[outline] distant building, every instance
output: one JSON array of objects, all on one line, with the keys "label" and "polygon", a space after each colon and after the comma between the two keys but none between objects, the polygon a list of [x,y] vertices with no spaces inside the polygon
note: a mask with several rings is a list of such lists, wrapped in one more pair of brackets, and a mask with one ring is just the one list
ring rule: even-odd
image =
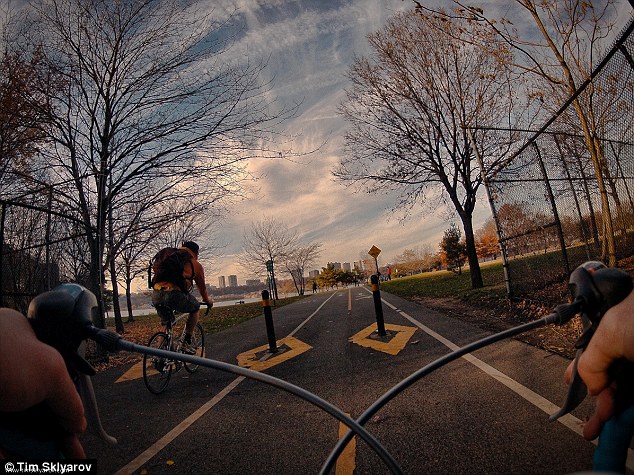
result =
[{"label": "distant building", "polygon": [[342,265],[342,269],[347,272],[351,272],[351,264],[348,262],[344,262]]},{"label": "distant building", "polygon": [[225,276],[219,276],[218,280],[219,284],[219,288],[224,289],[222,288],[226,288],[226,283]]},{"label": "distant building", "polygon": [[247,279],[245,285],[248,286],[254,286],[263,285],[261,280],[257,279]]},{"label": "distant building", "polygon": [[363,270],[363,263],[360,261],[357,261],[353,262],[353,268],[359,270],[359,271]]},{"label": "distant building", "polygon": [[228,278],[228,286],[231,287],[237,287],[238,285],[237,276],[235,275],[229,275]]},{"label": "distant building", "polygon": [[333,269],[337,270],[341,270],[342,268],[342,266],[340,262],[330,262],[332,263],[328,263],[333,266]]},{"label": "distant building", "polygon": [[320,271],[318,270],[311,270],[313,271],[309,271],[309,278],[311,278],[313,279],[319,276],[320,275]]}]

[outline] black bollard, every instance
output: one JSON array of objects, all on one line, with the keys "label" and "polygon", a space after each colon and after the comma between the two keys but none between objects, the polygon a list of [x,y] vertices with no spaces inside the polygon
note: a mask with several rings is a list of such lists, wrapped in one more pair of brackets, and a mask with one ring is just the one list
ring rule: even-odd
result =
[{"label": "black bollard", "polygon": [[383,313],[379,287],[379,282],[378,275],[372,275],[371,277],[372,291],[375,309],[377,322],[377,333],[381,336],[385,336],[386,334],[384,323]]},{"label": "black bollard", "polygon": [[270,352],[275,353],[279,351],[276,345],[276,339],[273,322],[272,315],[272,310],[270,305],[269,294],[268,290],[262,290],[262,302],[264,310],[264,314],[266,326]]}]

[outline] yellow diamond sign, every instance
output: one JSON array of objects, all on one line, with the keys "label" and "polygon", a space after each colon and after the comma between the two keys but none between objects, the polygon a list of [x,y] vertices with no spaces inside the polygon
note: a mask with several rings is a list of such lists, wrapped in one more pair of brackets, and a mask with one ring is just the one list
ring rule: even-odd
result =
[{"label": "yellow diamond sign", "polygon": [[369,251],[368,252],[369,255],[376,259],[381,252],[381,249],[373,245]]}]

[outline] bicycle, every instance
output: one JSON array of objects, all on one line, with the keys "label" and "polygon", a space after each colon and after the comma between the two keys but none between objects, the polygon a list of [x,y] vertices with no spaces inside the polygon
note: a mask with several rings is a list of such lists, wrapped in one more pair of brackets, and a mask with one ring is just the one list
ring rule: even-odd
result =
[{"label": "bicycle", "polygon": [[[42,316],[54,317],[53,322],[57,324],[55,317],[63,315],[65,327],[60,335],[74,335],[96,341],[109,351],[124,351],[144,353],[158,359],[143,357],[155,362],[164,361],[160,366],[163,372],[168,372],[167,382],[176,360],[197,369],[198,365],[231,373],[258,381],[288,392],[316,406],[345,424],[350,430],[339,439],[319,473],[331,473],[333,465],[354,434],[364,440],[382,460],[391,473],[402,474],[402,470],[386,449],[364,427],[365,423],[392,399],[425,376],[457,358],[493,343],[548,324],[562,324],[570,320],[580,313],[586,330],[577,345],[584,349],[606,310],[620,301],[633,290],[634,283],[629,275],[617,269],[609,269],[599,263],[589,262],[573,271],[569,281],[574,301],[558,306],[551,315],[485,337],[453,351],[424,366],[399,382],[382,395],[355,420],[335,406],[312,393],[288,382],[260,372],[218,361],[174,352],[167,345],[145,347],[123,340],[119,334],[94,327],[88,319],[80,317],[91,314],[96,307],[96,300],[93,295],[93,308],[79,313],[79,318],[74,312],[68,319],[64,312],[51,312],[50,309],[66,302],[57,297],[44,309]],[[599,446],[595,454],[595,469],[602,470],[597,463],[597,455],[611,464],[622,464],[622,452],[627,450],[632,434],[617,430],[607,424],[599,437]],[[556,418],[574,408],[586,396],[584,391],[579,392],[579,385],[584,383],[578,379],[577,384],[573,383],[562,410],[551,417]],[[155,339],[162,342],[168,341],[168,332],[158,332],[150,340]],[[624,424],[631,428],[633,418],[629,414],[630,408]],[[73,303],[82,310],[86,302]],[[174,325],[169,325],[169,336],[171,340]],[[200,352],[204,354],[204,340]],[[632,373],[627,373],[630,381]],[[616,448],[618,453],[609,449]]]},{"label": "bicycle", "polygon": [[[173,372],[178,372],[182,367],[191,374],[195,373],[200,365],[173,358],[144,354],[143,361],[143,379],[146,386],[151,393],[158,395],[165,391]],[[166,325],[166,330],[157,332],[150,337],[147,347],[180,353],[185,335],[185,325],[179,337],[175,338],[174,333],[174,327],[176,323],[188,315],[170,309],[175,318]],[[197,323],[192,334],[191,344],[195,349],[193,356],[204,358],[205,349],[204,342],[204,331],[201,324]]]}]

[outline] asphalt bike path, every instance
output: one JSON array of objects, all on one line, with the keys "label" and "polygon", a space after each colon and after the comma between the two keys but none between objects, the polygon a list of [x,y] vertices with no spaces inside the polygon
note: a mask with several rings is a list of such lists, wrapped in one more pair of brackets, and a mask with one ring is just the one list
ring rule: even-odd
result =
[{"label": "asphalt bike path", "polygon": [[[166,392],[158,396],[149,393],[141,379],[128,376],[131,365],[98,373],[93,379],[105,430],[118,439],[118,444],[111,447],[89,433],[82,437],[88,456],[97,459],[99,473],[294,474],[318,473],[345,428],[339,421],[309,403],[270,385],[204,367],[191,376],[183,370],[173,375]],[[548,417],[564,400],[563,372],[568,360],[514,340],[505,340],[454,361],[406,389],[384,407],[365,426],[396,459],[404,473],[505,473],[571,473],[590,469],[593,445],[580,437],[580,422],[591,410],[587,402],[562,422],[548,423]],[[206,335],[206,354],[211,359],[247,366],[301,387],[332,403],[356,419],[384,393],[417,370],[452,350],[486,336],[487,332],[382,291],[386,338],[375,335],[376,317],[371,292],[364,286],[327,293],[318,293],[272,312],[280,352],[269,355],[264,318],[257,318],[217,334]],[[357,436],[345,450],[332,473],[380,474],[389,472],[378,456]]]}]

